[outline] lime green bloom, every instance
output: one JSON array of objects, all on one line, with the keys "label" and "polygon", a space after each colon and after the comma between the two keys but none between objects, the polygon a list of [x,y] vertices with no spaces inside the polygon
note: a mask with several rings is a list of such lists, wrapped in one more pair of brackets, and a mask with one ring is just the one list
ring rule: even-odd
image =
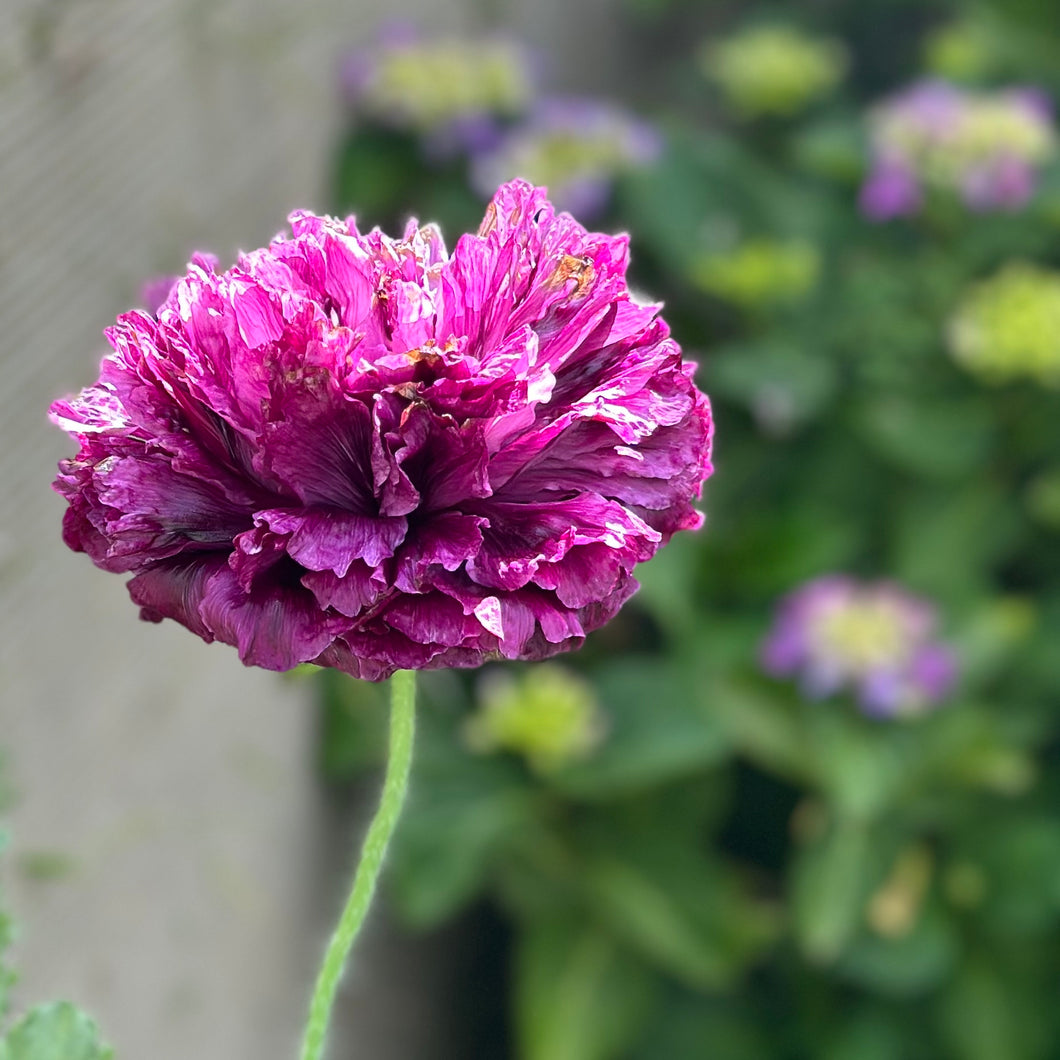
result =
[{"label": "lime green bloom", "polygon": [[570,671],[556,664],[543,664],[515,678],[510,673],[494,672],[480,682],[480,707],[467,721],[464,732],[468,746],[481,753],[505,751],[521,755],[536,772],[546,773],[587,755],[598,745],[604,733],[603,718],[592,687]]},{"label": "lime green bloom", "polygon": [[803,240],[780,241],[767,239],[749,240],[726,252],[712,253],[701,258],[695,267],[694,278],[699,287],[717,297],[746,309],[755,309],[799,300],[807,295],[818,283],[821,267],[821,257],[816,247]]},{"label": "lime green bloom", "polygon": [[953,356],[963,367],[989,382],[998,383],[1026,376],[1046,386],[1060,386],[1060,273],[1017,261],[1006,266],[996,275],[972,286],[949,323],[949,341]]},{"label": "lime green bloom", "polygon": [[356,52],[346,60],[342,77],[348,99],[367,114],[386,123],[428,132],[438,124],[479,115],[512,115],[520,113],[530,103],[534,89],[526,54],[513,43],[502,40],[468,40],[453,39],[432,41],[406,40],[381,44],[374,49]]},{"label": "lime green bloom", "polygon": [[777,25],[752,28],[720,42],[706,44],[700,49],[699,60],[703,73],[717,84],[732,107],[745,117],[767,115],[791,116],[803,110],[812,102],[833,90],[843,78],[848,64],[846,48],[836,40],[810,37],[791,27]]}]

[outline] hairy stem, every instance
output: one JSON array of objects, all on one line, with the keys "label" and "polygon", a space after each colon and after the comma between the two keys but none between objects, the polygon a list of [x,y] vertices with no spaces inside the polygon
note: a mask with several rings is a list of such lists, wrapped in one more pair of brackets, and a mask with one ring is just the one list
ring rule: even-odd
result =
[{"label": "hairy stem", "polygon": [[313,992],[300,1055],[301,1060],[322,1060],[334,998],[349,954],[361,928],[375,890],[387,848],[401,811],[408,785],[415,724],[415,672],[399,671],[390,679],[391,699],[390,730],[387,768],[380,804],[368,830],[347,902],[327,949]]}]

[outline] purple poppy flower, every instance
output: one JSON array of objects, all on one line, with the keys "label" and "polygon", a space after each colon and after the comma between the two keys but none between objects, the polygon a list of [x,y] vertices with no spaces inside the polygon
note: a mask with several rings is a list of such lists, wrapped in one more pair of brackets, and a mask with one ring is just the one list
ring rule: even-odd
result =
[{"label": "purple poppy flower", "polygon": [[765,672],[778,677],[798,676],[802,691],[809,699],[825,698],[848,688],[856,694],[862,710],[870,716],[884,717],[921,712],[946,697],[956,678],[956,662],[950,649],[935,640],[936,614],[928,603],[887,582],[863,583],[842,575],[830,575],[806,583],[781,602],[774,625],[762,648],[761,663]]},{"label": "purple poppy flower", "polygon": [[411,222],[400,240],[306,211],[291,215],[292,230],[220,274],[211,259],[197,255],[154,315],[130,311],[105,333],[115,351],[103,359],[99,383],[52,406],[51,417],[80,443],[77,457],[63,461],[54,487],[68,499],[63,538],[105,570],[134,573],[128,587],[145,620],[173,618],[203,638],[235,645],[245,663],[282,671],[308,661],[378,681],[399,668],[470,666],[495,657],[538,659],[579,645],[587,632],[606,622],[637,587],[631,571],[676,532],[702,523],[693,505],[710,470],[711,413],[656,306],[636,303],[627,289],[628,237],[593,234],[548,204],[544,190],[516,181],[499,189],[477,234],[463,235],[449,255],[436,228]]}]

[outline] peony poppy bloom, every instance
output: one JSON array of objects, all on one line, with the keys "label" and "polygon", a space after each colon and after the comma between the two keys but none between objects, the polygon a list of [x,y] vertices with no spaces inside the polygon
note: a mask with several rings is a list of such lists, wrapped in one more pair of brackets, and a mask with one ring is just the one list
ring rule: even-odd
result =
[{"label": "peony poppy bloom", "polygon": [[627,288],[628,238],[589,233],[569,215],[555,213],[542,190],[517,180],[499,189],[477,234],[463,235],[449,255],[436,228],[411,222],[400,239],[306,212],[291,215],[292,231],[219,273],[215,260],[198,254],[153,313],[130,311],[105,333],[115,351],[104,358],[98,383],[52,406],[52,419],[78,440],[79,454],[61,462],[55,488],[68,500],[63,539],[106,571],[133,573],[128,589],[146,620],[174,619],[206,640],[235,644],[244,663],[281,671],[309,661],[377,681],[400,669],[476,665],[492,657],[539,659],[579,645],[587,633],[610,619],[637,587],[631,572],[678,530],[697,528],[703,519],[693,506],[710,467],[711,413],[656,306],[635,302]]}]

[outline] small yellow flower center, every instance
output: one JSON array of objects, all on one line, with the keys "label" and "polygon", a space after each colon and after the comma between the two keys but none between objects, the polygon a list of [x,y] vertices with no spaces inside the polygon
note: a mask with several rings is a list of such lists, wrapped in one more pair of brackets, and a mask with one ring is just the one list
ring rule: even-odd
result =
[{"label": "small yellow flower center", "polygon": [[836,608],[818,618],[811,629],[811,638],[825,656],[841,661],[848,670],[855,673],[866,673],[876,669],[893,667],[905,659],[909,650],[909,636],[901,616],[888,601],[868,600]]}]

